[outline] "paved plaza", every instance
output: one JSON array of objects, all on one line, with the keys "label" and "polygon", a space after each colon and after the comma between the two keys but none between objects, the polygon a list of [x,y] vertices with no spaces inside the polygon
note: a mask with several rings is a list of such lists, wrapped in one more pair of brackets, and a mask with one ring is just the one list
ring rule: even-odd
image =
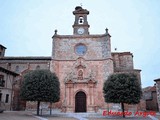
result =
[{"label": "paved plaza", "polygon": [[20,111],[5,111],[2,113],[0,113],[0,120],[40,120],[37,118],[33,117],[32,113],[23,111],[24,112]]},{"label": "paved plaza", "polygon": [[159,114],[152,118],[148,117],[128,117],[124,119],[125,118],[119,117],[107,117],[99,116],[99,115],[95,113],[96,114],[92,113],[91,114],[89,113],[81,113],[83,114],[72,113],[64,114],[66,113],[58,114],[52,114],[52,116],[49,115],[37,116],[33,113],[35,112],[27,111],[4,111],[4,113],[1,113],[0,116],[0,120],[116,120],[118,119],[123,120],[127,120],[125,119],[130,120],[160,120],[160,116]]}]

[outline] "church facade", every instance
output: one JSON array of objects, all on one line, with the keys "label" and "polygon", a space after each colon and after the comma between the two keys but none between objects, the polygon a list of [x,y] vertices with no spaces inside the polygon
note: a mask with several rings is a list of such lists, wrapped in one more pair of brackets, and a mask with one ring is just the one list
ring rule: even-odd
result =
[{"label": "church facade", "polygon": [[[52,55],[48,57],[8,57],[4,56],[5,48],[3,45],[1,51],[0,66],[19,75],[16,79],[17,85],[15,84],[13,87],[14,92],[11,98],[14,104],[11,105],[15,108],[24,107],[25,109],[25,105],[20,106],[21,102],[19,99],[19,86],[22,80],[22,76],[29,70],[42,69],[48,69],[56,73],[59,79],[61,92],[60,101],[54,105],[59,108],[64,112],[96,112],[100,109],[105,109],[107,105],[104,100],[103,93],[103,84],[110,74],[121,72],[132,72],[136,73],[140,80],[140,70],[134,69],[133,58],[133,54],[129,52],[111,52],[111,37],[109,33],[107,28],[104,34],[99,34],[93,35],[89,33],[89,28],[90,26],[87,20],[88,14],[89,16],[89,11],[79,6],[77,6],[73,12],[75,19],[73,26],[73,35],[59,35],[56,29],[52,39],[53,39],[52,46]],[[5,87],[0,87],[0,89],[5,89]]]}]

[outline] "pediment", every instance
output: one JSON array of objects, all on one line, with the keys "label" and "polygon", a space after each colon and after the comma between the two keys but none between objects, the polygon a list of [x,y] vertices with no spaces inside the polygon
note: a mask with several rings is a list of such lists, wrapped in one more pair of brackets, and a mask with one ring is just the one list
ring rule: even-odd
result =
[{"label": "pediment", "polygon": [[89,79],[88,82],[88,83],[92,84],[97,83],[97,81],[93,79]]},{"label": "pediment", "polygon": [[68,84],[75,83],[73,80],[69,79],[64,82]]},{"label": "pediment", "polygon": [[77,65],[74,67],[78,69],[82,69],[86,68],[86,66],[81,64]]}]

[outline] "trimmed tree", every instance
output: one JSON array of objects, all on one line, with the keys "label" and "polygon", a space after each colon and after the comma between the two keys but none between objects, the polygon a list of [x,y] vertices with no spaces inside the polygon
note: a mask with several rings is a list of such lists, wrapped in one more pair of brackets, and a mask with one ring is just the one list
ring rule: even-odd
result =
[{"label": "trimmed tree", "polygon": [[108,80],[106,80],[103,87],[103,91],[105,100],[105,102],[110,103],[121,103],[123,115],[123,117],[125,117],[124,110],[124,103],[129,104],[137,104],[141,101],[140,100],[142,93],[141,86],[139,81],[136,75],[132,73],[116,73],[118,74],[113,74],[108,77]]},{"label": "trimmed tree", "polygon": [[60,97],[60,87],[59,89],[60,84],[57,76],[53,73],[52,73],[48,70],[33,70],[35,71],[30,71],[24,75],[24,77],[21,88],[20,92],[20,96],[22,100],[29,101],[37,101],[37,115],[39,115],[39,108],[40,102],[49,102],[54,103],[59,101]]}]

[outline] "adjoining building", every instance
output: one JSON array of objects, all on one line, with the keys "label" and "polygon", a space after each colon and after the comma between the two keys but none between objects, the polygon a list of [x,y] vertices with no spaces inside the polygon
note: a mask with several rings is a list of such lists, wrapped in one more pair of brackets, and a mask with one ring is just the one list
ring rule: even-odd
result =
[{"label": "adjoining building", "polygon": [[146,110],[153,111],[158,111],[158,107],[157,96],[156,85],[152,86],[144,88],[143,89],[143,99],[145,100],[146,104]]},{"label": "adjoining building", "polygon": [[[140,74],[140,69],[134,69],[133,58],[133,54],[129,52],[111,52],[111,36],[108,31],[108,29],[106,29],[104,34],[90,34],[89,30],[89,26],[87,18],[89,14],[89,11],[79,6],[77,6],[73,12],[75,19],[73,26],[73,35],[61,35],[57,33],[57,30],[55,30],[55,33],[52,38],[53,39],[52,46],[52,55],[48,57],[7,57],[1,54],[0,61],[0,66],[6,69],[17,73],[23,76],[24,73],[30,70],[41,69],[49,69],[53,72],[55,72],[59,79],[60,83],[61,91],[60,102],[56,103],[55,106],[62,109],[63,112],[96,112],[100,109],[106,109],[109,105],[105,103],[103,95],[103,84],[110,74],[120,72],[132,72],[137,74],[141,83]],[[16,102],[15,108],[20,103]],[[13,96],[18,98],[18,94],[16,94]],[[4,52],[5,48],[3,46],[2,51]],[[26,105],[23,105],[19,108],[22,108]],[[17,90],[15,93],[19,93],[18,92],[18,87]],[[19,81],[22,79],[19,77]]]},{"label": "adjoining building", "polygon": [[160,78],[154,80],[156,83],[156,87],[157,96],[158,108],[159,112],[160,110]]},{"label": "adjoining building", "polygon": [[12,110],[13,98],[12,100],[13,96],[13,88],[16,76],[20,75],[16,73],[2,67],[0,67],[0,102],[6,103],[5,104],[5,109],[8,110]]}]

